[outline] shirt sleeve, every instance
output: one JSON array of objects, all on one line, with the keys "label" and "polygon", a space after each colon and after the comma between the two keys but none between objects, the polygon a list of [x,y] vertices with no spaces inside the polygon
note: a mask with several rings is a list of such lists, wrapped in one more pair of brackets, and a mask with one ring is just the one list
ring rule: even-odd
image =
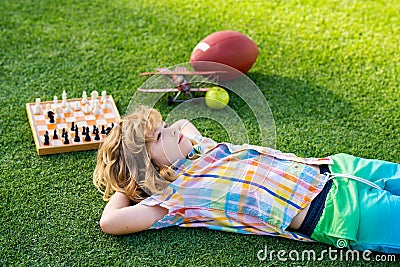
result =
[{"label": "shirt sleeve", "polygon": [[167,227],[172,226],[177,226],[181,224],[183,220],[184,212],[182,208],[182,202],[180,197],[172,188],[168,187],[160,193],[155,194],[140,202],[138,205],[155,206],[160,206],[167,209],[168,213],[162,218],[158,221],[153,224],[149,229],[158,229]]}]

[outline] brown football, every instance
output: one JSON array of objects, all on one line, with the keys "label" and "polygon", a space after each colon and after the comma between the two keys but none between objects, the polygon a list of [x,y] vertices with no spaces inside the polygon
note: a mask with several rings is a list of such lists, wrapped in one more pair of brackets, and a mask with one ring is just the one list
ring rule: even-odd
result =
[{"label": "brown football", "polygon": [[[214,62],[226,65],[228,66],[233,68],[245,74],[253,65],[256,61],[258,54],[258,48],[254,41],[246,35],[239,32],[228,30],[216,32],[206,37],[196,45],[191,55],[190,60],[191,65],[198,71],[213,70],[227,70],[222,67],[222,65],[216,69],[219,64],[215,65],[204,63],[207,62]],[[237,78],[241,73],[232,70],[228,79]]]}]

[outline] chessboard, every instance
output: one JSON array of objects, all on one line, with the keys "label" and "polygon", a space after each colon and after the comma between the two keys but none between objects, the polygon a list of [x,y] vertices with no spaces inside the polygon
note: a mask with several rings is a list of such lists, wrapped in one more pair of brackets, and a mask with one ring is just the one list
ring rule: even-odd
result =
[{"label": "chessboard", "polygon": [[55,95],[53,101],[40,102],[40,98],[36,98],[36,102],[26,104],[26,109],[33,136],[37,151],[39,155],[44,155],[97,149],[109,132],[120,120],[120,116],[113,99],[111,95],[107,95],[104,90],[100,98],[95,90],[92,92],[91,97],[87,97],[86,92],[83,92],[82,98],[66,99],[66,94],[64,90],[62,103]]}]

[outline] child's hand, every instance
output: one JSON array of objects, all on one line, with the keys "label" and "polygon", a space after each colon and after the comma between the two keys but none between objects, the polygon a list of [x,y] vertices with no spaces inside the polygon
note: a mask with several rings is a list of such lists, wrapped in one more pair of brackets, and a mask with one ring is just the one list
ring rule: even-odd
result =
[{"label": "child's hand", "polygon": [[151,226],[157,221],[161,219],[167,213],[167,209],[157,206],[148,206],[137,204],[131,207],[131,201],[124,193],[116,192],[110,199],[103,212],[100,222],[100,226],[105,233],[116,235],[128,234],[148,229]]}]

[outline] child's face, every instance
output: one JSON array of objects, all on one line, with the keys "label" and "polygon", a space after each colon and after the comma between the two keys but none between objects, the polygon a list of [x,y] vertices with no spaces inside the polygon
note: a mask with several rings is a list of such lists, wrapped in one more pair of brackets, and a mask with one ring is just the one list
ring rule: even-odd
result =
[{"label": "child's face", "polygon": [[190,140],[182,134],[180,133],[179,129],[176,129],[167,125],[163,122],[160,122],[157,127],[155,131],[156,142],[152,142],[148,144],[151,159],[158,165],[170,165],[176,161],[176,160],[185,158],[188,155],[192,148],[192,144]]}]

